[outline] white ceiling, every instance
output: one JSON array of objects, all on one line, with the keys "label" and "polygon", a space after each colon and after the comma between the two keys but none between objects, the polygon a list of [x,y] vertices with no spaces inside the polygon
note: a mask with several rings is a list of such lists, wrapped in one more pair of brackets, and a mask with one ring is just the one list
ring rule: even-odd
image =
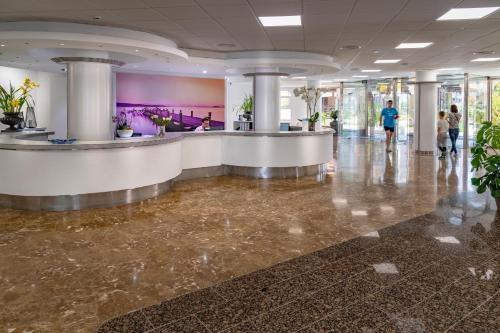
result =
[{"label": "white ceiling", "polygon": [[[500,63],[469,63],[475,56],[472,52],[488,50],[500,55],[500,10],[485,19],[470,21],[436,21],[437,17],[454,7],[500,6],[500,0],[14,0],[0,0],[0,21],[38,20],[65,21],[122,27],[149,32],[174,40],[181,48],[220,51],[277,50],[302,51],[333,55],[343,68],[335,77],[349,77],[356,74],[363,68],[379,68],[385,71],[372,76],[407,73],[419,69],[434,69],[442,67],[460,67],[470,70],[497,73]],[[302,15],[303,27],[278,27],[264,28],[256,17],[274,15]],[[402,42],[425,42],[434,42],[430,47],[418,50],[394,50],[395,46]],[[400,64],[372,64],[378,58],[403,59]],[[361,48],[354,50],[341,49],[347,45],[356,45]],[[101,20],[94,20],[94,16],[101,16]],[[225,46],[219,44],[233,44],[235,47]]]}]

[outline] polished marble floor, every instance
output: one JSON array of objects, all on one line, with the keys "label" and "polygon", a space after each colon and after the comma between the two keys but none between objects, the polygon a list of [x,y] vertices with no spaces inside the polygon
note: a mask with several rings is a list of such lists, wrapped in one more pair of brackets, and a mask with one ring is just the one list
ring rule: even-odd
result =
[{"label": "polished marble floor", "polygon": [[[255,180],[238,177],[219,177],[176,183],[173,191],[154,200],[123,207],[59,213],[38,213],[1,209],[0,238],[0,289],[3,305],[0,309],[0,329],[7,332],[92,332],[104,323],[103,330],[122,319],[111,319],[138,309],[152,307],[163,311],[170,306],[176,309],[167,316],[141,310],[139,314],[147,316],[145,326],[169,324],[160,331],[194,331],[231,329],[245,331],[245,325],[273,332],[274,328],[265,329],[267,323],[285,321],[298,330],[315,322],[309,329],[320,332],[337,322],[354,322],[359,327],[369,328],[376,324],[360,322],[372,308],[392,318],[382,324],[395,324],[400,312],[390,310],[394,303],[380,293],[407,274],[440,268],[447,272],[426,274],[459,283],[463,270],[451,279],[445,267],[458,268],[458,255],[441,264],[442,257],[435,257],[426,265],[405,265],[406,260],[382,257],[379,269],[400,272],[386,279],[380,277],[375,267],[369,267],[371,253],[381,246],[382,254],[414,255],[423,261],[428,255],[407,252],[424,248],[431,242],[445,256],[448,245],[467,246],[469,241],[496,242],[494,204],[487,196],[473,195],[467,157],[443,161],[427,156],[415,156],[406,145],[399,145],[394,153],[385,155],[383,143],[342,138],[336,145],[327,177],[295,180]],[[314,293],[326,289],[334,295],[336,281],[351,284],[343,296],[359,303],[322,306],[329,293],[320,298]],[[419,245],[420,236],[401,243],[397,238],[375,237],[387,228],[406,228],[412,236],[415,227],[427,236]],[[344,258],[338,271],[335,252],[361,235],[372,235],[357,245],[365,251]],[[488,311],[497,311],[494,299],[476,297],[484,303],[471,303],[457,310],[456,317],[468,315],[474,306],[486,303],[476,318],[488,318]],[[423,282],[413,285],[411,295],[427,292],[433,297],[450,294]],[[294,317],[286,320],[286,309],[301,309],[311,305],[319,310],[307,318]],[[256,283],[248,287],[222,282],[249,274],[242,281],[258,276]],[[249,304],[237,297],[246,292],[260,299]],[[405,305],[407,310],[431,300],[416,297],[413,303]],[[482,228],[481,237],[471,232],[478,220]],[[263,285],[259,273],[269,270],[271,274]],[[309,298],[296,294],[296,280]],[[429,314],[421,312],[421,318],[446,315],[433,311]],[[341,316],[359,312],[359,316],[346,321]],[[389,243],[400,247],[382,251]],[[454,236],[460,244],[445,243]],[[366,298],[356,294],[369,288]],[[476,277],[485,275],[478,265]],[[433,237],[444,237],[444,244]],[[382,299],[388,304],[373,304]],[[359,310],[346,311],[348,306]],[[450,288],[451,283],[439,287]],[[351,269],[357,274],[351,278]]]}]

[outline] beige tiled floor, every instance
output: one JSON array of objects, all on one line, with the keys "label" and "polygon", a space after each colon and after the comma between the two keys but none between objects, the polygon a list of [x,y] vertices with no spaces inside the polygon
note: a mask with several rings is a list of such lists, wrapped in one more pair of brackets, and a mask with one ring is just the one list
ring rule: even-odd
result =
[{"label": "beige tiled floor", "polygon": [[0,309],[0,330],[11,332],[90,332],[105,320],[136,308],[149,305],[247,273],[432,211],[438,200],[451,194],[474,190],[469,184],[468,162],[462,159],[440,162],[436,158],[415,156],[406,145],[400,145],[395,153],[387,155],[382,142],[344,139],[337,143],[329,173],[325,179],[310,178],[294,180],[257,180],[235,177],[219,177],[178,183],[170,193],[150,201],[123,207],[59,213],[40,213],[0,210],[0,292],[3,305]]}]

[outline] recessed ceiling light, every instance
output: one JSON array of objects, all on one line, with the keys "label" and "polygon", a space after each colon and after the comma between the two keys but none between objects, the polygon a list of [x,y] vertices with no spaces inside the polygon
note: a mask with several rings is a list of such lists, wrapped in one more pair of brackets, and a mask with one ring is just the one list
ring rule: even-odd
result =
[{"label": "recessed ceiling light", "polygon": [[500,7],[483,7],[481,8],[455,8],[451,9],[443,15],[436,20],[464,20],[479,19],[484,17],[500,9]]},{"label": "recessed ceiling light", "polygon": [[491,62],[500,60],[499,56],[494,58],[477,58],[470,61],[474,62]]},{"label": "recessed ceiling light", "polygon": [[434,43],[430,42],[422,42],[420,43],[402,43],[397,46],[396,49],[406,49],[419,48],[423,48],[427,47],[432,44]]},{"label": "recessed ceiling light", "polygon": [[3,44],[0,44],[0,47],[5,47],[7,45]]},{"label": "recessed ceiling light", "polygon": [[442,71],[449,71],[462,70],[462,68],[440,68],[437,70]]},{"label": "recessed ceiling light", "polygon": [[203,70],[202,72],[203,74],[207,74],[207,70]]},{"label": "recessed ceiling light", "polygon": [[378,50],[372,50],[373,53],[376,54],[380,53],[380,51]]},{"label": "recessed ceiling light", "polygon": [[369,76],[363,75],[355,75],[351,77],[355,78],[366,78]]},{"label": "recessed ceiling light", "polygon": [[262,25],[266,27],[287,26],[301,26],[301,17],[300,15],[297,15],[293,16],[260,16],[259,19],[261,21]]},{"label": "recessed ceiling light", "polygon": [[307,78],[304,76],[298,76],[291,78],[293,79],[302,80]]},{"label": "recessed ceiling light", "polygon": [[96,20],[100,20],[103,18],[100,16],[94,16],[93,19]]},{"label": "recessed ceiling light", "polygon": [[66,44],[62,43],[59,43],[60,46],[64,46]]},{"label": "recessed ceiling light", "polygon": [[365,69],[363,70],[360,71],[362,72],[368,73],[373,72],[381,72],[381,70],[379,69]]},{"label": "recessed ceiling light", "polygon": [[137,50],[136,48],[135,52],[139,52],[138,48]]},{"label": "recessed ceiling light", "polygon": [[401,59],[380,59],[378,60],[377,60],[373,63],[388,64],[397,63],[401,61]]}]

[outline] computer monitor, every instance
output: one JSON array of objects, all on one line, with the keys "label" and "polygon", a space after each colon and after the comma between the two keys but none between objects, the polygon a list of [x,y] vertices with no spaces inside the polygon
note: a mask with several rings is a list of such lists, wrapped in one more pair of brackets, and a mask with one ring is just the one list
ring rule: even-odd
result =
[{"label": "computer monitor", "polygon": [[280,131],[289,131],[290,129],[290,124],[288,123],[280,123]]}]

